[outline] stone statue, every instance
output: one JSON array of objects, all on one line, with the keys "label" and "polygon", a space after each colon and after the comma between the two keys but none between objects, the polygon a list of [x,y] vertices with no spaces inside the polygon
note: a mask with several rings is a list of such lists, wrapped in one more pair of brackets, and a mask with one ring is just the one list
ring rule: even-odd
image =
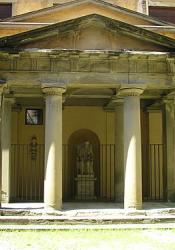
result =
[{"label": "stone statue", "polygon": [[84,143],[77,146],[77,167],[78,175],[94,175],[93,162],[93,151],[92,146],[89,141],[85,141]]}]

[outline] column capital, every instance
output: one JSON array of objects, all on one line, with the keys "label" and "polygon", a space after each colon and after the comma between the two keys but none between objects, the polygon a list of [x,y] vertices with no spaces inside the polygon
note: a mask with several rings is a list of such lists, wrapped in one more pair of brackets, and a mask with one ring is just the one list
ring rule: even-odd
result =
[{"label": "column capital", "polygon": [[165,98],[162,100],[162,104],[175,104],[175,97],[173,98]]},{"label": "column capital", "polygon": [[4,96],[3,101],[12,105],[15,104],[15,98],[13,97],[5,97]]},{"label": "column capital", "polygon": [[144,92],[145,88],[144,86],[140,86],[134,85],[135,86],[131,85],[133,86],[123,86],[120,88],[118,93],[117,94],[118,97],[122,97],[133,96],[139,96]]},{"label": "column capital", "polygon": [[113,97],[111,101],[112,101],[113,104],[115,104],[115,106],[123,105],[124,101],[123,97],[121,96],[116,96],[114,97]]},{"label": "column capital", "polygon": [[43,86],[42,89],[43,93],[47,96],[53,95],[57,95],[62,96],[62,95],[66,90],[66,88],[65,87],[61,87],[60,85],[60,87],[52,86]]}]

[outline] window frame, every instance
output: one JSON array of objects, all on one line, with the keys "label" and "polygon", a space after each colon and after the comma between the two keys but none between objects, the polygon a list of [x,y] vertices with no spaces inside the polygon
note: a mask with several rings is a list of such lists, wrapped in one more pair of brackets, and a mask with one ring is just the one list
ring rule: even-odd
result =
[{"label": "window frame", "polygon": [[[41,125],[39,126],[43,125],[43,119],[44,121],[43,114],[43,109],[41,108],[26,108],[25,111],[25,125],[30,126],[38,126]],[[41,113],[41,115],[40,122],[37,123],[29,124],[27,118],[27,112],[28,110],[35,111],[40,111]]]},{"label": "window frame", "polygon": [[0,20],[1,20],[12,17],[13,10],[13,6],[12,2],[1,2],[0,0],[0,8],[2,6],[3,7],[7,6],[7,7],[11,8],[7,10],[7,13],[10,13],[10,15],[6,15],[5,17],[1,17],[1,14],[0,16]]}]

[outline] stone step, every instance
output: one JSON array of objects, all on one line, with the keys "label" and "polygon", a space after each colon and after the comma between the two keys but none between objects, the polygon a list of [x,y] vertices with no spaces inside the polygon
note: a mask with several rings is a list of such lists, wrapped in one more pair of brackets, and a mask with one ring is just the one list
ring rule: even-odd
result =
[{"label": "stone step", "polygon": [[174,215],[164,216],[114,216],[53,216],[49,215],[49,216],[44,215],[42,216],[0,216],[0,224],[1,226],[8,225],[105,225],[111,225],[132,224],[155,224],[174,223],[175,225],[175,217]]},{"label": "stone step", "polygon": [[145,229],[152,230],[165,229],[169,230],[171,229],[175,229],[175,223],[154,223],[156,224],[150,223],[152,224],[109,224],[97,225],[92,224],[86,225],[73,225],[69,224],[63,225],[18,225],[0,225],[0,230],[6,230],[4,231],[11,230],[9,231],[16,230],[41,230],[46,230],[46,231],[50,230],[54,231],[53,230],[79,230],[141,230]]}]

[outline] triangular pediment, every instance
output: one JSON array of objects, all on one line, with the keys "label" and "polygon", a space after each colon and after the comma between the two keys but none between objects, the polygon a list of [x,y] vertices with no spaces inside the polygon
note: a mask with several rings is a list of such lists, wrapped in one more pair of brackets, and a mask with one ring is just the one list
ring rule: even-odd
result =
[{"label": "triangular pediment", "polygon": [[62,49],[93,50],[127,50],[160,51],[171,51],[175,49],[175,40],[166,37],[123,22],[118,21],[98,15],[91,15],[64,22],[51,25],[41,28],[19,34],[2,38],[0,40],[0,47],[8,49],[10,48],[21,49],[31,48],[46,49]]},{"label": "triangular pediment", "polygon": [[115,4],[109,2],[111,1],[97,0],[76,0],[68,2],[54,5],[54,6],[38,10],[9,18],[4,21],[10,22],[43,23],[56,23],[77,18],[80,17],[89,15],[94,14],[102,15],[112,19],[126,22],[130,24],[137,25],[167,25],[167,23],[152,17],[118,6]]}]

